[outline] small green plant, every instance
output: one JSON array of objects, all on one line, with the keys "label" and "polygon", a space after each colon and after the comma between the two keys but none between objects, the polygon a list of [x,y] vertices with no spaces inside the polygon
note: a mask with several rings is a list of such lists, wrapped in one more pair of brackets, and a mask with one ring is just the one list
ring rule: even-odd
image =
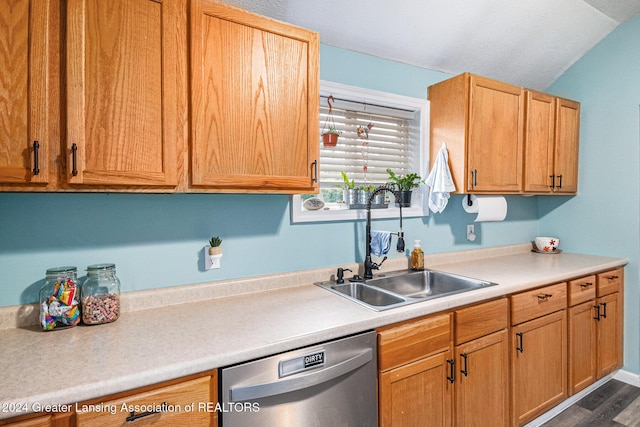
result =
[{"label": "small green plant", "polygon": [[222,241],[223,240],[218,237],[220,236],[214,236],[216,237],[212,237],[209,241],[211,247],[217,247],[221,245]]},{"label": "small green plant", "polygon": [[353,180],[349,181],[347,174],[343,171],[341,173],[344,183],[344,188],[353,190],[355,187],[355,181]]},{"label": "small green plant", "polygon": [[377,186],[373,184],[368,184],[370,185],[363,185],[359,186],[359,189],[371,193],[377,189]]},{"label": "small green plant", "polygon": [[396,187],[400,190],[410,190],[414,188],[417,188],[422,181],[419,175],[415,173],[411,173],[404,175],[397,175],[389,168],[386,170],[389,176],[388,184]]},{"label": "small green plant", "polygon": [[341,135],[342,132],[337,130],[333,127],[329,127],[329,130],[323,133],[326,133],[339,135]]}]

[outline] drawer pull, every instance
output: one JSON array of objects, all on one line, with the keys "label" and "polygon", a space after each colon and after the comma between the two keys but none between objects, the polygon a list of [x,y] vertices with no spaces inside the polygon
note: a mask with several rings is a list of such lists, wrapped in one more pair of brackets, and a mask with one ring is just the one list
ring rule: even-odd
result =
[{"label": "drawer pull", "polygon": [[600,305],[595,305],[594,308],[596,311],[596,317],[594,317],[594,320],[599,321],[601,320],[600,309]]},{"label": "drawer pull", "polygon": [[523,353],[523,333],[516,333],[516,337],[518,338],[519,343],[516,347],[516,350],[521,353]]},{"label": "drawer pull", "polygon": [[463,353],[460,355],[463,360],[463,367],[460,372],[466,377],[468,376],[467,363],[467,354],[465,353]]},{"label": "drawer pull", "polygon": [[538,295],[538,300],[541,301],[545,301],[552,297],[554,295],[550,294],[540,294],[542,295]]},{"label": "drawer pull", "polygon": [[610,280],[615,280],[619,278],[619,276],[617,275],[610,275],[612,276],[608,276],[607,279]]},{"label": "drawer pull", "polygon": [[594,285],[592,284],[594,283],[589,282],[585,283],[583,283],[579,285],[583,288],[587,288]]},{"label": "drawer pull", "polygon": [[131,411],[129,416],[126,419],[126,423],[130,423],[142,418],[153,415],[163,412],[163,408],[167,408],[168,406],[167,402],[163,402],[160,406],[158,410],[142,412],[137,414],[136,415],[135,411]]},{"label": "drawer pull", "polygon": [[447,380],[451,383],[453,384],[455,379],[455,361],[452,359],[447,359],[447,362],[450,366],[450,376],[447,376]]}]

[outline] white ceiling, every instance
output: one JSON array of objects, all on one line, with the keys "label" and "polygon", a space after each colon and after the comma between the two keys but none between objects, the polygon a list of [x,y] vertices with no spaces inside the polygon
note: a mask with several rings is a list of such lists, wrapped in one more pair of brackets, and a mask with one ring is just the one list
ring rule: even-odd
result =
[{"label": "white ceiling", "polygon": [[534,89],[543,90],[622,22],[640,14],[640,0],[337,0],[222,0],[247,10],[319,32],[321,43],[456,75],[466,71]]}]

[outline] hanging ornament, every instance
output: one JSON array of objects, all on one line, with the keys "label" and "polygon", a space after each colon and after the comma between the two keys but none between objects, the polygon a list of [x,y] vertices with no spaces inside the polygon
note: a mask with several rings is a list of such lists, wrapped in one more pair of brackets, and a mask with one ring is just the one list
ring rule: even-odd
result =
[{"label": "hanging ornament", "polygon": [[368,139],[369,137],[369,130],[374,126],[371,122],[369,123],[368,123],[366,127],[359,125],[357,129],[357,134],[359,138],[364,139]]}]

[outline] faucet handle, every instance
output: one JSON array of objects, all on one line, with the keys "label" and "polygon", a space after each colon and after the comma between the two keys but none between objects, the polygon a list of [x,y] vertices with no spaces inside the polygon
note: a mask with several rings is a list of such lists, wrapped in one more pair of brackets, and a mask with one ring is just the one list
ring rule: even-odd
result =
[{"label": "faucet handle", "polygon": [[379,269],[382,265],[387,259],[387,256],[384,256],[380,263],[373,263],[372,265],[372,269],[376,270],[380,270]]}]

